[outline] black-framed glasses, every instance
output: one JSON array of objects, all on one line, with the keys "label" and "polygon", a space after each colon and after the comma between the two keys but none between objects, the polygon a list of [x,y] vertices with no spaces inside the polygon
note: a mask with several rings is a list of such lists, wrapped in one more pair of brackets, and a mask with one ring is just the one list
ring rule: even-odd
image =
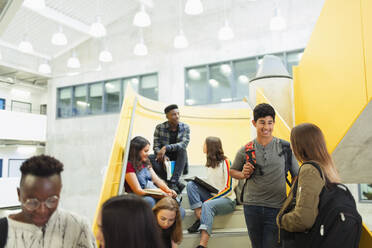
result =
[{"label": "black-framed glasses", "polygon": [[34,198],[27,199],[27,200],[22,203],[22,207],[23,205],[27,210],[32,211],[34,211],[39,208],[42,203],[44,203],[46,207],[50,209],[58,207],[57,206],[59,201],[59,197],[55,195],[50,197],[49,197],[44,201],[40,202],[38,199]]}]

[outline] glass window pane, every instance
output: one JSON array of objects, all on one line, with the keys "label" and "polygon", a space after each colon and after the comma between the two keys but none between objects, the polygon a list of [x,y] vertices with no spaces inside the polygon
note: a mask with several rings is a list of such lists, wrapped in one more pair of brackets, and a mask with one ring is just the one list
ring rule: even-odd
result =
[{"label": "glass window pane", "polygon": [[138,92],[139,84],[139,78],[137,77],[131,77],[133,78],[129,78],[123,79],[123,91],[125,92],[127,85],[130,84],[132,88],[133,88],[135,92]]},{"label": "glass window pane", "polygon": [[105,90],[106,94],[105,101],[105,111],[108,112],[118,112],[120,107],[120,91],[121,81],[120,79],[118,80],[114,80],[105,82]]},{"label": "glass window pane", "polygon": [[31,113],[32,112],[31,107],[32,109],[31,103],[23,102],[12,100],[11,105],[11,109],[12,111],[21,112]]},{"label": "glass window pane", "polygon": [[201,67],[197,67],[188,69],[186,72],[186,82],[185,86],[186,96],[185,103],[186,105],[203,104],[207,104],[208,102],[208,90],[207,69],[206,65]]},{"label": "glass window pane", "polygon": [[255,77],[257,69],[257,63],[255,58],[250,58],[252,59],[243,60],[235,62],[234,61],[235,79],[237,91],[236,100],[240,100],[245,96],[249,97],[249,81],[253,78]]},{"label": "glass window pane", "polygon": [[103,92],[102,83],[97,83],[89,85],[89,100],[90,114],[94,114],[101,113],[102,111]]},{"label": "glass window pane", "polygon": [[297,52],[292,52],[287,54],[287,65],[288,71],[290,75],[293,75],[293,71],[292,67],[298,65],[299,62],[302,56],[303,52],[304,51],[301,51]]},{"label": "glass window pane", "polygon": [[9,159],[8,162],[8,177],[21,177],[21,173],[20,168],[22,164],[25,160],[23,159]]},{"label": "glass window pane", "polygon": [[372,203],[372,184],[360,184],[360,200],[365,201],[371,201]]},{"label": "glass window pane", "polygon": [[89,104],[86,99],[87,87],[87,85],[80,85],[82,86],[78,86],[74,87],[74,102],[73,107],[74,105],[73,111],[73,115],[82,115],[86,114],[89,107]]},{"label": "glass window pane", "polygon": [[232,100],[232,92],[231,87],[232,69],[230,65],[231,64],[226,63],[222,64],[212,65],[210,68],[210,74],[209,85],[211,86],[212,92],[212,103],[225,102],[233,101]]},{"label": "glass window pane", "polygon": [[70,87],[67,88],[59,89],[59,100],[57,114],[58,112],[58,117],[67,117],[71,116],[71,104],[72,88]]},{"label": "glass window pane", "polygon": [[155,74],[151,74],[153,75],[149,75],[143,76],[141,78],[141,82],[140,86],[141,86],[139,93],[143,96],[151,99],[156,100],[158,99],[158,88],[157,75]]}]

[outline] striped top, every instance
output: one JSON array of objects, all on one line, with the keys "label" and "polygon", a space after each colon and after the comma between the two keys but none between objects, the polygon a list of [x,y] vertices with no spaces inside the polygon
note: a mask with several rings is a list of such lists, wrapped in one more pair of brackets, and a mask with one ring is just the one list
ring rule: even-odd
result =
[{"label": "striped top", "polygon": [[65,211],[57,209],[52,215],[47,223],[44,227],[39,227],[35,225],[16,221],[8,217],[8,236],[5,248],[95,248],[96,246],[94,237],[87,222],[80,217]]},{"label": "striped top", "polygon": [[223,161],[215,168],[209,167],[207,167],[207,178],[205,181],[219,190],[220,191],[209,199],[207,200],[218,199],[216,198],[227,197],[231,199],[231,200],[235,200],[236,196],[235,197],[234,187],[236,184],[236,180],[232,178],[230,174],[230,170],[231,162],[227,159]]}]

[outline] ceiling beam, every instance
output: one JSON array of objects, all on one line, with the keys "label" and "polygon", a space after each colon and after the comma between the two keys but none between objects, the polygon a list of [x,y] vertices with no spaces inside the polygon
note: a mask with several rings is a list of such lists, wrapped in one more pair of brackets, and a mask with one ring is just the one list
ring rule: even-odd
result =
[{"label": "ceiling beam", "polygon": [[48,19],[56,22],[70,28],[82,33],[90,35],[90,26],[82,22],[63,14],[59,12],[52,8],[46,6],[45,8],[41,9],[35,9],[31,6],[27,4],[26,0],[22,6],[33,11],[38,14]]},{"label": "ceiling beam", "polygon": [[[16,50],[16,51],[21,53],[18,48],[18,46],[0,39],[0,46],[1,46],[15,50]],[[30,55],[31,55],[41,58],[49,60],[51,60],[51,56],[41,53],[33,51],[32,53],[27,53]]]},{"label": "ceiling beam", "polygon": [[7,28],[9,24],[13,19],[20,7],[22,6],[23,0],[14,0],[12,1],[8,1],[0,15],[0,35],[2,35]]}]

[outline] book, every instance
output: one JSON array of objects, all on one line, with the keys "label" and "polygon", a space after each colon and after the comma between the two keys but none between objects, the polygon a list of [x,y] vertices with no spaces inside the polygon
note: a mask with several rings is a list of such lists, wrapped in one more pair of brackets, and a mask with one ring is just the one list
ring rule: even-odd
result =
[{"label": "book", "polygon": [[195,183],[209,191],[211,193],[215,193],[216,195],[219,191],[218,189],[206,182],[200,178],[196,176],[195,176],[191,178],[187,178],[184,180],[188,182],[191,181],[195,182]]},{"label": "book", "polygon": [[156,197],[162,197],[167,196],[167,194],[163,192],[160,191],[160,189],[156,189],[146,188],[148,189],[143,189],[143,190],[146,194],[147,195],[153,196]]}]

